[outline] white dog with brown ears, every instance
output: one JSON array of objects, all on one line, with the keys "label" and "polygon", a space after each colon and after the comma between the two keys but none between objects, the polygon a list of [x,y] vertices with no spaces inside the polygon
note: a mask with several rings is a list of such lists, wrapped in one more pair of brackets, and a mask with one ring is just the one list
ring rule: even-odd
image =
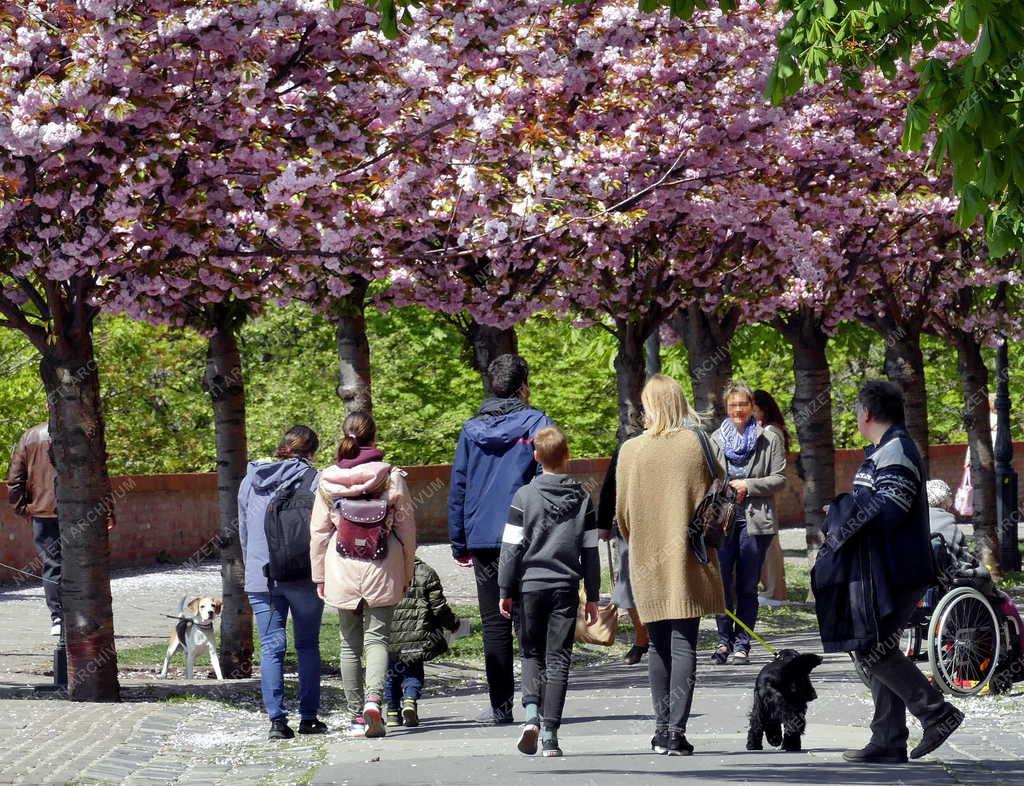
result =
[{"label": "white dog with brown ears", "polygon": [[191,598],[184,596],[179,604],[178,614],[179,620],[171,632],[168,646],[159,677],[165,679],[170,659],[180,646],[184,651],[186,659],[186,679],[192,679],[195,658],[205,652],[209,654],[212,667],[218,680],[223,680],[217,653],[217,648],[213,625],[215,619],[222,611],[222,601],[218,598],[204,596]]}]

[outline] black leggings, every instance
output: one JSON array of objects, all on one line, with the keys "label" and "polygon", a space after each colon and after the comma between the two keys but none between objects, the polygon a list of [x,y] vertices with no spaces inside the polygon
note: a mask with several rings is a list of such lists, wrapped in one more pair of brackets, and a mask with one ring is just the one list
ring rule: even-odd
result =
[{"label": "black leggings", "polygon": [[496,718],[511,718],[514,699],[514,676],[513,625],[512,620],[502,617],[499,611],[498,566],[500,549],[472,550],[482,628],[486,675],[492,709]]}]

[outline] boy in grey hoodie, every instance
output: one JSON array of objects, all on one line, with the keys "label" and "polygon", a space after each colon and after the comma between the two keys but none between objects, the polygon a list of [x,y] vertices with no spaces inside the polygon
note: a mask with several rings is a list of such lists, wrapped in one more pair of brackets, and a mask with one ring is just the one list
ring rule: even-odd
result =
[{"label": "boy in grey hoodie", "polygon": [[565,474],[569,455],[565,434],[555,426],[541,428],[534,437],[534,455],[544,472],[515,492],[504,531],[499,563],[499,610],[503,617],[511,617],[513,605],[520,602],[523,705],[526,717],[517,746],[522,753],[535,754],[543,717],[543,756],[562,756],[557,739],[564,704],[579,602],[578,585],[582,578],[586,594],[585,617],[588,625],[596,622],[600,583],[597,522],[592,500],[580,483]]}]

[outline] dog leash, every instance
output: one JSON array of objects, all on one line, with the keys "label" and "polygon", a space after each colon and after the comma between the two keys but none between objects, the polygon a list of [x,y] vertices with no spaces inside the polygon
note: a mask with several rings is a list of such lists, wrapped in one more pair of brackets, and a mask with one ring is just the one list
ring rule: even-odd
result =
[{"label": "dog leash", "polygon": [[[0,567],[9,569],[22,574],[41,581],[53,584],[59,584],[59,582],[44,577],[18,568],[0,561]],[[119,601],[124,605],[134,610],[146,613],[151,615],[152,612],[125,601]],[[179,615],[172,615],[158,612],[157,615],[163,617],[174,620],[185,619],[192,619]]]},{"label": "dog leash", "polygon": [[777,657],[777,651],[760,636],[738,618],[734,613],[727,609],[726,608],[725,614],[763,646],[773,657]]},{"label": "dog leash", "polygon": [[0,561],[0,567],[6,568],[30,577],[52,584],[59,584],[59,582],[44,577],[18,568]]}]

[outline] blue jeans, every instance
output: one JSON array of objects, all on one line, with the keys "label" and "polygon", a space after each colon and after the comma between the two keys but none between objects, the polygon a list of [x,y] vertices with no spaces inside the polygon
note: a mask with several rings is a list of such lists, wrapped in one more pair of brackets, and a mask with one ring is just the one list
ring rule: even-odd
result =
[{"label": "blue jeans", "polygon": [[[758,609],[757,588],[764,559],[774,535],[749,535],[745,521],[737,521],[731,534],[718,551],[718,557],[724,588],[726,607],[751,629],[755,626]],[[751,644],[750,635],[727,616],[719,614],[716,618],[720,644],[731,650],[749,652]]]},{"label": "blue jeans", "polygon": [[424,660],[417,660],[409,662],[397,661],[393,658],[389,658],[388,670],[385,682],[385,697],[389,710],[394,711],[400,710],[402,698],[411,698],[416,700],[420,698],[424,682]]},{"label": "blue jeans", "polygon": [[271,720],[288,717],[284,704],[284,686],[283,667],[287,640],[286,625],[289,608],[292,612],[296,654],[298,662],[300,719],[305,720],[316,719],[320,703],[320,663],[319,635],[324,603],[316,594],[315,585],[311,582],[276,583],[270,592],[249,593],[249,601],[253,610],[261,644],[261,687],[264,706]]}]

